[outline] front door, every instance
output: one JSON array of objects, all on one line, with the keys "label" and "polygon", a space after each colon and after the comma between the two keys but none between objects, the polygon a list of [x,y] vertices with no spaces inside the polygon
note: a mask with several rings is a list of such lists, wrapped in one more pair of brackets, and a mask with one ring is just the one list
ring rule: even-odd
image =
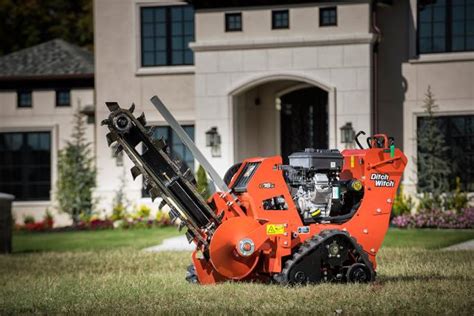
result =
[{"label": "front door", "polygon": [[307,148],[328,149],[328,93],[320,88],[314,87],[297,90],[280,97],[281,103],[280,121],[281,141],[281,153],[284,163],[288,162],[288,156],[295,151],[301,151]]}]

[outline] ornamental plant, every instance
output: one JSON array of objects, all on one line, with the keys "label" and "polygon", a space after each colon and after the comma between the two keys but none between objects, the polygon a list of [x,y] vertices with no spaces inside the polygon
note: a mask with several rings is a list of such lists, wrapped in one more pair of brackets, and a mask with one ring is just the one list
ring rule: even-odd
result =
[{"label": "ornamental plant", "polygon": [[196,174],[197,180],[197,190],[200,195],[206,200],[210,197],[211,194],[209,188],[209,184],[206,172],[203,167],[200,164]]},{"label": "ornamental plant", "polygon": [[423,194],[422,200],[433,205],[425,205],[429,209],[441,207],[441,201],[439,198],[442,194],[449,191],[449,185],[448,178],[451,170],[449,162],[446,158],[446,153],[448,149],[446,145],[444,136],[437,123],[435,116],[435,112],[438,106],[429,86],[425,96],[423,108],[425,116],[422,122],[418,128],[417,136],[418,150],[416,162],[418,170],[418,191]]},{"label": "ornamental plant", "polygon": [[408,213],[410,213],[413,208],[415,204],[411,196],[409,195],[405,195],[403,189],[403,185],[400,185],[396,196],[393,202],[392,213],[393,216],[396,216]]},{"label": "ornamental plant", "polygon": [[459,211],[451,210],[444,211],[440,210],[427,210],[421,211],[415,214],[405,214],[395,217],[391,220],[392,225],[402,228],[436,228],[459,229],[467,229],[474,228],[474,208],[466,208]]},{"label": "ornamental plant", "polygon": [[96,169],[94,165],[94,160],[90,143],[86,141],[85,134],[85,123],[82,115],[77,111],[74,115],[73,128],[70,140],[66,141],[66,146],[59,152],[58,163],[58,175],[56,196],[59,208],[63,212],[69,214],[75,226],[79,223],[81,214],[86,215],[91,215],[93,204],[92,191],[96,184]]}]

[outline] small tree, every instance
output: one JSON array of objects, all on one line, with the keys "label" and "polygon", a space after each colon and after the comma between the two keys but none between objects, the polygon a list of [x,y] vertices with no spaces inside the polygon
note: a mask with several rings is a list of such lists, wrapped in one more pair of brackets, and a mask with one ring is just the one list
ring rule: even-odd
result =
[{"label": "small tree", "polygon": [[92,212],[93,200],[92,195],[92,191],[96,184],[96,171],[90,143],[85,140],[85,126],[82,114],[77,111],[74,115],[73,128],[71,139],[67,142],[65,147],[59,152],[58,165],[57,199],[60,210],[70,215],[75,225],[80,221],[80,216],[83,215],[89,216]]},{"label": "small tree", "polygon": [[440,198],[441,194],[448,192],[449,188],[448,176],[450,175],[450,166],[446,156],[447,149],[444,136],[438,125],[434,115],[435,111],[438,107],[429,86],[423,104],[426,115],[418,128],[417,136],[418,150],[417,164],[418,170],[418,188],[419,192],[423,193],[425,198],[429,197],[434,200],[433,207],[440,207]]},{"label": "small tree", "polygon": [[197,178],[197,190],[201,195],[203,198],[207,200],[210,196],[209,184],[208,180],[207,175],[203,167],[200,165],[198,169],[196,174]]}]

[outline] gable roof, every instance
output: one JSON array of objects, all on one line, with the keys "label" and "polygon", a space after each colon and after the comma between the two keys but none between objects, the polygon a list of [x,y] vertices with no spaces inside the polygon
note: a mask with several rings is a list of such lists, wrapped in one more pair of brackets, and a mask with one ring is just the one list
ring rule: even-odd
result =
[{"label": "gable roof", "polygon": [[92,77],[94,72],[94,61],[93,54],[77,46],[60,39],[56,39],[34,46],[0,57],[0,78],[16,78],[20,77],[25,78],[54,77]]}]

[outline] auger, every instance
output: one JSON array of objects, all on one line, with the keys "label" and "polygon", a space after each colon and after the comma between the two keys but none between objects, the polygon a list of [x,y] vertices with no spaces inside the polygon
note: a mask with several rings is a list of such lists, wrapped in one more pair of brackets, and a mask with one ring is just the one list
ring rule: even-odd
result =
[{"label": "auger", "polygon": [[161,197],[160,208],[168,204],[171,219],[179,222],[179,229],[186,228],[187,239],[196,245],[186,277],[188,281],[203,284],[210,284],[229,280],[242,281],[274,282],[284,284],[299,284],[323,282],[369,282],[375,279],[376,257],[388,228],[392,204],[407,161],[405,155],[395,147],[393,139],[381,134],[367,137],[367,148],[363,148],[357,139],[364,132],[359,132],[355,139],[360,149],[332,150],[306,148],[289,156],[289,164],[283,164],[281,156],[249,158],[229,168],[223,179],[218,174],[156,95],[151,101],[164,118],[208,173],[216,188],[215,192],[206,202],[197,191],[192,170],[184,170],[168,153],[165,139],[153,139],[153,127],[147,127],[145,115],[133,116],[134,104],[126,110],[113,101],[106,104],[111,113],[102,123],[108,127],[107,141],[109,146],[113,144],[118,152],[124,151],[134,164],[131,172],[134,179],[142,174],[145,186],[152,199]]}]

